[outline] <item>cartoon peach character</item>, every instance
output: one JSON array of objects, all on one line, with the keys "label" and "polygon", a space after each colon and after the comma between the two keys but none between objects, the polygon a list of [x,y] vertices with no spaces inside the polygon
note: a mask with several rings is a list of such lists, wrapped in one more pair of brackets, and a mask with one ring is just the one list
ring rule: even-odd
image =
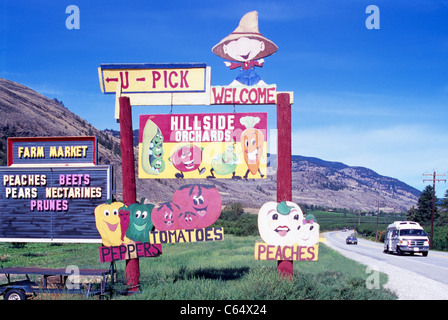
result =
[{"label": "cartoon peach character", "polygon": [[158,208],[153,211],[152,218],[153,223],[157,230],[162,231],[175,230],[179,229],[178,222],[178,218],[181,212],[179,206],[173,202],[166,202],[161,204]]},{"label": "cartoon peach character", "polygon": [[262,67],[264,63],[264,58],[276,52],[278,48],[273,42],[265,37],[259,32],[258,21],[258,14],[255,10],[247,13],[242,17],[238,26],[232,33],[223,39],[211,49],[213,53],[225,59],[233,61],[234,62],[224,62],[228,68],[235,69],[241,66],[240,73],[230,85],[266,85],[261,78],[255,71],[255,67]]}]

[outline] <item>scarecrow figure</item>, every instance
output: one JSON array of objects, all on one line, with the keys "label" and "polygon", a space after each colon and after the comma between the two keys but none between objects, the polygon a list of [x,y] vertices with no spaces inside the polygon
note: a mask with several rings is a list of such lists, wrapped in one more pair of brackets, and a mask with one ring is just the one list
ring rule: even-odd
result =
[{"label": "scarecrow figure", "polygon": [[258,26],[258,14],[255,10],[243,16],[237,28],[229,35],[223,39],[211,49],[213,53],[225,59],[233,61],[234,62],[224,62],[226,66],[233,70],[241,66],[240,73],[230,85],[266,85],[259,75],[255,72],[255,67],[262,67],[264,63],[264,58],[276,52],[278,48],[273,42],[261,35]]}]

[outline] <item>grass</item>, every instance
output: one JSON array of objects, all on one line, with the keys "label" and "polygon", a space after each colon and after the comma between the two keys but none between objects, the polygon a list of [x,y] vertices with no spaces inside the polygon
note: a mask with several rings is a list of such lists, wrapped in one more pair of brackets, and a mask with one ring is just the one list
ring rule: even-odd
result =
[{"label": "grass", "polygon": [[[366,280],[369,275],[366,271],[366,267],[344,257],[323,244],[319,248],[319,260],[315,262],[294,262],[294,273],[292,281],[281,279],[277,272],[277,263],[273,261],[258,261],[254,259],[254,243],[260,239],[255,236],[239,237],[225,234],[225,241],[170,244],[163,245],[163,254],[157,258],[140,258],[140,277],[141,293],[129,296],[114,295],[112,299],[151,300],[300,300],[306,299],[331,300],[357,300],[372,299],[387,300],[397,298],[385,289],[367,289]],[[13,266],[64,267],[75,264],[81,268],[107,268],[108,264],[99,263],[98,244],[65,244],[57,246],[46,244],[37,244],[29,243],[23,248],[16,248],[8,244],[0,244],[0,253],[1,263],[4,267]],[[117,261],[118,279],[115,289],[122,290],[125,286],[125,261]],[[381,284],[387,283],[387,277],[382,273],[380,279]],[[64,295],[56,299],[73,299]]]}]

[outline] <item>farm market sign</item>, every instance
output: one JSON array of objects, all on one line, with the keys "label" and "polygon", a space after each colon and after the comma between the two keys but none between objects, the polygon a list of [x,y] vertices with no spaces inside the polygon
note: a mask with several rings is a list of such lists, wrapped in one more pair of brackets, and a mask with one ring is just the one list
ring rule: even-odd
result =
[{"label": "farm market sign", "polygon": [[141,199],[140,203],[135,203],[128,206],[121,202],[109,202],[99,205],[95,210],[95,216],[96,226],[101,236],[103,245],[99,249],[101,263],[102,262],[145,257],[158,257],[162,252],[161,244],[170,243],[224,241],[224,228],[215,228],[209,227],[218,219],[222,209],[222,200],[215,185],[195,184],[181,186],[174,194],[172,200],[155,205]]},{"label": "farm market sign", "polygon": [[202,63],[176,64],[151,64],[102,64],[98,70],[101,89],[103,93],[116,93],[118,88],[122,94],[130,93],[134,94],[139,93],[152,93],[191,92],[205,92],[207,85],[206,68],[206,64]]},{"label": "farm market sign", "polygon": [[230,104],[276,104],[276,85],[271,85],[267,86],[212,86],[211,91],[211,105]]}]

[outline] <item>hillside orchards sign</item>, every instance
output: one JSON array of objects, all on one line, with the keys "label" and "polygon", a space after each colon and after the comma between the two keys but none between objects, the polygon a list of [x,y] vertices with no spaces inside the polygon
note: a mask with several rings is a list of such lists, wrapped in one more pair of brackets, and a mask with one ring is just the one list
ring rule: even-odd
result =
[{"label": "hillside orchards sign", "polygon": [[93,211],[96,206],[106,201],[112,197],[112,167],[108,165],[97,165],[97,143],[95,137],[40,137],[36,138],[8,138],[8,167],[0,167],[0,241],[31,242],[101,242],[101,238],[95,226]]}]

